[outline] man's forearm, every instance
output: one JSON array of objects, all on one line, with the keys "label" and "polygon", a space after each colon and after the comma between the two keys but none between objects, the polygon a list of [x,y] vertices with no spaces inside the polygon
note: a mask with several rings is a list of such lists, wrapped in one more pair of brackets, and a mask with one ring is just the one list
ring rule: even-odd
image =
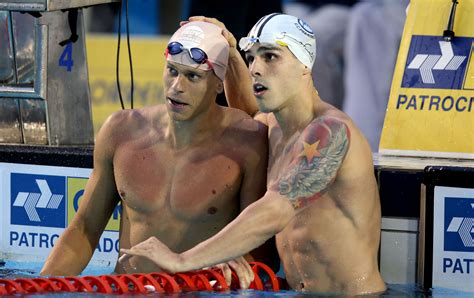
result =
[{"label": "man's forearm", "polygon": [[85,237],[78,236],[74,231],[66,230],[55,245],[52,251],[48,257],[39,275],[63,276],[68,275],[77,275],[81,273],[87,265],[91,258],[94,251],[94,248],[89,243],[88,239]]},{"label": "man's forearm", "polygon": [[249,74],[248,69],[240,54],[236,48],[231,48],[229,55],[229,61],[224,84],[226,97],[230,107],[237,108],[244,111],[253,117],[258,111],[258,107],[253,93],[252,80]]},{"label": "man's forearm", "polygon": [[262,199],[251,205],[242,212],[239,216],[216,235],[193,248],[179,255],[178,259],[180,263],[178,271],[187,271],[215,265],[219,263],[226,262],[243,255],[262,244],[274,235],[280,232],[292,218],[294,211],[290,203],[282,201],[269,203],[268,200]]}]

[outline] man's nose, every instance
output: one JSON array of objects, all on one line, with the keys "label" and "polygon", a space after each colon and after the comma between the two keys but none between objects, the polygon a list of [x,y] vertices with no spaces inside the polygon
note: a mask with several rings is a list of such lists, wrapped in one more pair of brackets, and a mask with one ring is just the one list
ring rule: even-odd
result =
[{"label": "man's nose", "polygon": [[172,90],[178,93],[183,93],[185,89],[185,83],[184,79],[185,79],[183,75],[180,74],[174,78],[171,85]]},{"label": "man's nose", "polygon": [[262,75],[262,63],[260,62],[256,59],[254,59],[249,65],[249,69],[252,77],[257,77]]}]

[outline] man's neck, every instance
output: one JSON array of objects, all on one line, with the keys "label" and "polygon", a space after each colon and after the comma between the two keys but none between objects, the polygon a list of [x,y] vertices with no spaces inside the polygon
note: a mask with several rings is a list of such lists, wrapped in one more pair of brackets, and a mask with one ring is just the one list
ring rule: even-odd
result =
[{"label": "man's neck", "polygon": [[217,104],[213,104],[205,111],[189,120],[183,121],[177,121],[170,118],[168,136],[171,145],[174,149],[179,150],[194,146],[208,139],[213,136],[220,126],[219,124],[222,120],[223,116],[222,109]]},{"label": "man's neck", "polygon": [[301,92],[297,97],[289,99],[284,107],[280,110],[274,113],[276,119],[282,131],[284,138],[290,138],[295,132],[303,130],[315,117],[316,109],[320,104],[321,100],[315,88],[312,88],[306,92]]}]

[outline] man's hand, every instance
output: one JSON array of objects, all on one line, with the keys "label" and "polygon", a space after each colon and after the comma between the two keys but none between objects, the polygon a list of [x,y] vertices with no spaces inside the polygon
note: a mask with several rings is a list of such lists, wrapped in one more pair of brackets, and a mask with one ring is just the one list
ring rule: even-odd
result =
[{"label": "man's hand", "polygon": [[239,54],[237,48],[237,43],[236,39],[230,31],[228,31],[224,24],[218,20],[214,18],[211,18],[203,16],[193,16],[189,18],[189,21],[184,21],[180,22],[181,26],[189,22],[194,21],[199,21],[208,22],[218,26],[218,27],[222,28],[222,35],[225,37],[229,44],[230,49],[229,54],[231,58],[235,53]]},{"label": "man's hand", "polygon": [[227,283],[230,287],[232,279],[232,273],[231,269],[233,269],[237,275],[239,280],[241,290],[242,289],[247,289],[250,285],[250,284],[254,279],[254,273],[252,269],[244,257],[240,257],[229,262],[220,264],[215,266],[221,270]]},{"label": "man's hand", "polygon": [[171,273],[175,273],[180,271],[181,266],[179,255],[171,251],[168,247],[155,237],[151,237],[146,240],[136,245],[129,249],[120,249],[120,252],[124,254],[119,258],[119,263],[125,263],[130,257],[135,256],[141,256],[147,258],[153,262],[157,265],[164,271]]}]

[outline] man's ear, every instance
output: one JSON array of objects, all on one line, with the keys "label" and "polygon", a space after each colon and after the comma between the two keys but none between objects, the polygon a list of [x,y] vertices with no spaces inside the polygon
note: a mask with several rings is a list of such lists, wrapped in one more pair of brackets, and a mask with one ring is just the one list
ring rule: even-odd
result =
[{"label": "man's ear", "polygon": [[223,82],[220,79],[218,83],[217,82],[216,90],[218,94],[222,93],[224,90]]}]

